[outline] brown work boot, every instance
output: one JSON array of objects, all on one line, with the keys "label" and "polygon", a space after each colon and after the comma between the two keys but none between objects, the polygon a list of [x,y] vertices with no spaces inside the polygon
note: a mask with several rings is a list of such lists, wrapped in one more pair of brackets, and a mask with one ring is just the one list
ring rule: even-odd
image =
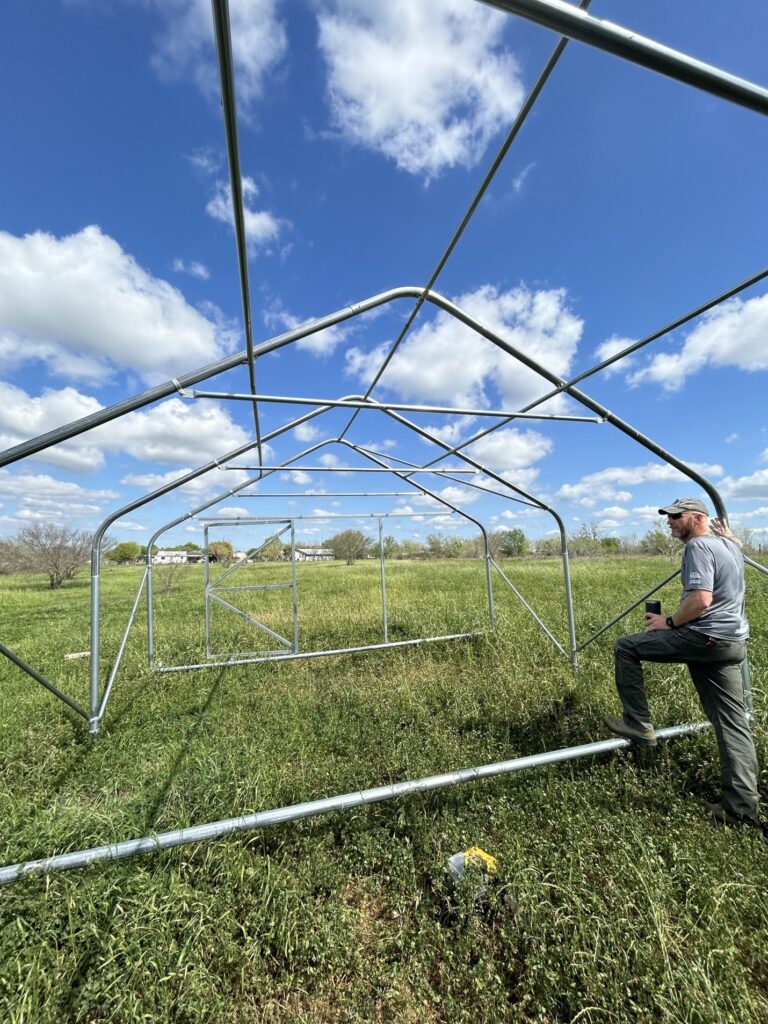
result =
[{"label": "brown work boot", "polygon": [[657,742],[655,731],[651,728],[646,729],[633,725],[627,723],[624,719],[617,716],[610,715],[606,715],[603,720],[605,725],[613,732],[618,735],[631,740],[641,745],[650,746],[655,746]]}]

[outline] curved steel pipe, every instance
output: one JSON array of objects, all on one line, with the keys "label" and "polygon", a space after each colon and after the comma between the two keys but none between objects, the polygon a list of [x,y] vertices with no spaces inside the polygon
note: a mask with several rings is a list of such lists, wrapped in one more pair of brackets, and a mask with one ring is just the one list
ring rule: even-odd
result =
[{"label": "curved steel pipe", "polygon": [[527,19],[567,37],[590,45],[653,71],[762,114],[768,114],[768,90],[614,23],[596,18],[561,0],[481,0],[484,4]]}]

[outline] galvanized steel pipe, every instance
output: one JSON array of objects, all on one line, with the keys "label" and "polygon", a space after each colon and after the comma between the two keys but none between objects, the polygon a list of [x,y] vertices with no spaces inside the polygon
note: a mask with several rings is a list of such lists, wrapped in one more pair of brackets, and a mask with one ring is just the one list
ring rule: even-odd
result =
[{"label": "galvanized steel pipe", "polygon": [[[28,875],[85,867],[100,861],[113,861],[196,842],[213,839],[309,817],[345,810],[419,793],[446,788],[455,785],[512,773],[516,771],[602,754],[630,746],[630,741],[619,737],[432,776],[311,801],[111,844],[6,866],[0,869],[0,885],[17,881]],[[695,723],[657,730],[657,738],[664,739],[709,728],[709,723]]]}]

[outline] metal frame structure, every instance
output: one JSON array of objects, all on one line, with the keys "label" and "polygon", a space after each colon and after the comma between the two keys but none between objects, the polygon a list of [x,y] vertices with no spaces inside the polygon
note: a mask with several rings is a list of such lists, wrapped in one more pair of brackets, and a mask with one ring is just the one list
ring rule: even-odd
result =
[{"label": "metal frame structure", "polygon": [[[162,532],[200,515],[230,496],[255,497],[245,489],[266,480],[272,473],[306,468],[299,461],[328,445],[337,445],[375,464],[361,471],[389,473],[412,491],[428,495],[479,527],[485,540],[490,618],[493,622],[492,569],[519,599],[576,671],[579,652],[677,574],[669,575],[586,639],[576,640],[566,531],[557,510],[467,454],[468,447],[517,418],[541,418],[610,425],[703,488],[719,516],[727,519],[725,504],[712,482],[579,389],[576,385],[767,277],[766,268],[572,379],[564,380],[513,346],[509,341],[435,291],[436,281],[571,38],[765,115],[768,111],[768,90],[587,13],[588,0],[575,7],[560,0],[481,0],[489,5],[534,21],[562,35],[425,286],[395,287],[256,345],[253,336],[228,4],[227,0],[212,0],[222,95],[222,106],[233,200],[237,258],[246,349],[7,450],[0,455],[1,468],[174,394],[193,401],[215,398],[253,403],[254,439],[148,493],[109,515],[95,533],[91,559],[91,659],[89,700],[87,710],[0,642],[0,652],[87,721],[92,736],[99,732],[130,633],[146,592],[148,653],[152,664],[154,653],[152,564],[149,558],[114,662],[102,683],[100,652],[100,573],[102,544],[108,527],[118,519],[218,468],[244,468],[236,460],[256,452],[255,475],[160,528],[149,542],[148,551]],[[377,401],[372,394],[421,309],[429,303],[475,332],[552,386],[542,397],[518,410],[464,409]],[[560,535],[569,639],[561,644],[490,555],[486,533],[481,523],[413,479],[426,473],[457,480],[552,515]],[[323,399],[259,394],[256,385],[256,362],[273,351],[403,297],[416,302],[365,393]],[[1,869],[0,882],[15,880],[25,874],[113,859],[190,842],[532,767],[582,757],[627,746],[627,740],[614,739],[336,797]],[[351,442],[347,436],[362,411],[385,416],[435,446],[440,453],[420,466]],[[350,408],[351,416],[343,430],[276,466],[264,464],[265,443],[336,408]],[[404,415],[418,412],[491,417],[493,422],[460,444],[451,446]],[[249,391],[224,393],[195,390],[196,385],[239,366],[247,367]],[[261,432],[259,403],[313,406],[268,434]],[[592,416],[557,416],[533,413],[534,408],[563,393],[587,409]],[[326,656],[337,651],[299,653],[296,628],[291,651],[271,658]],[[663,739],[706,727],[702,723],[660,730]],[[383,646],[401,646],[387,641],[386,588],[382,562],[385,644],[345,649],[366,650]],[[206,601],[232,569],[212,583],[206,575]],[[292,516],[282,516],[280,520],[293,535]],[[199,667],[189,665],[158,669],[178,671]],[[460,478],[469,472],[477,478],[467,483]],[[757,570],[768,573],[762,565],[746,559]]]},{"label": "metal frame structure", "polygon": [[[398,641],[389,641],[389,614],[387,596],[383,528],[384,521],[393,518],[415,518],[416,513],[389,512],[310,515],[294,515],[289,518],[257,518],[251,517],[197,518],[204,526],[204,593],[206,662],[170,666],[158,661],[154,646],[155,626],[148,630],[148,660],[150,667],[160,674],[207,668],[302,659],[406,646],[478,636],[486,631],[473,631],[422,637]],[[374,519],[378,522],[379,572],[382,622],[382,641],[378,643],[308,651],[300,651],[295,532],[295,521],[315,521],[359,519],[364,517]],[[268,538],[253,552],[230,566],[214,580],[210,580],[209,531],[213,526],[266,525],[283,526],[282,530]],[[274,639],[283,647],[270,651],[223,654],[212,651],[211,601],[223,607]],[[253,584],[223,588],[219,585],[255,557],[265,546],[289,531],[291,538],[291,581],[287,583]],[[292,597],[292,639],[283,636],[220,596],[221,589],[241,592],[291,589]],[[485,554],[489,629],[494,627],[494,603],[490,566],[498,567],[490,556],[487,534],[483,531]],[[147,621],[155,621],[150,587],[147,605]],[[417,513],[420,519],[443,515],[443,513]],[[147,571],[151,577],[152,565],[148,558]],[[559,643],[552,637],[562,652]]]}]

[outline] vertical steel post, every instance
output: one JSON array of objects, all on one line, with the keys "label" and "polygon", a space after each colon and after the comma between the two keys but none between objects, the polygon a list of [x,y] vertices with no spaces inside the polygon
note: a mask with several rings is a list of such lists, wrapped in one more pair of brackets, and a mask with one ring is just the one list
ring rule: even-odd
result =
[{"label": "vertical steel post", "polygon": [[490,627],[493,628],[495,624],[495,611],[493,593],[491,566],[492,561],[487,533],[483,528],[482,533],[484,540],[486,575],[486,581],[488,597],[489,611],[489,619]]},{"label": "vertical steel post", "polygon": [[297,582],[296,559],[295,536],[295,522],[292,518],[291,523],[291,563],[292,585],[293,615],[293,623],[294,649],[293,653],[298,654],[299,650],[298,602],[297,601]]},{"label": "vertical steel post", "polygon": [[575,674],[578,670],[578,653],[575,628],[575,623],[571,582],[567,536],[564,525],[558,514],[553,511],[552,513],[558,525],[560,531],[563,573],[567,615],[571,664]]},{"label": "vertical steel post", "polygon": [[98,735],[100,726],[99,710],[100,706],[100,670],[98,654],[100,647],[100,609],[99,594],[100,578],[99,574],[100,556],[100,550],[92,554],[91,599],[91,654],[89,704],[89,733],[93,736]]},{"label": "vertical steel post", "polygon": [[151,548],[153,548],[151,542],[147,550],[147,564],[146,568],[147,576],[147,654],[148,666],[151,670],[154,666],[155,654],[154,637],[153,572]]},{"label": "vertical steel post", "polygon": [[383,520],[379,516],[379,539],[380,561],[381,588],[382,598],[383,630],[383,639],[385,643],[388,642],[388,622],[386,581],[383,536]]},{"label": "vertical steel post", "polygon": [[205,617],[206,657],[211,658],[211,633],[210,610],[210,582],[209,559],[209,528],[206,524],[204,528],[204,583]]}]

